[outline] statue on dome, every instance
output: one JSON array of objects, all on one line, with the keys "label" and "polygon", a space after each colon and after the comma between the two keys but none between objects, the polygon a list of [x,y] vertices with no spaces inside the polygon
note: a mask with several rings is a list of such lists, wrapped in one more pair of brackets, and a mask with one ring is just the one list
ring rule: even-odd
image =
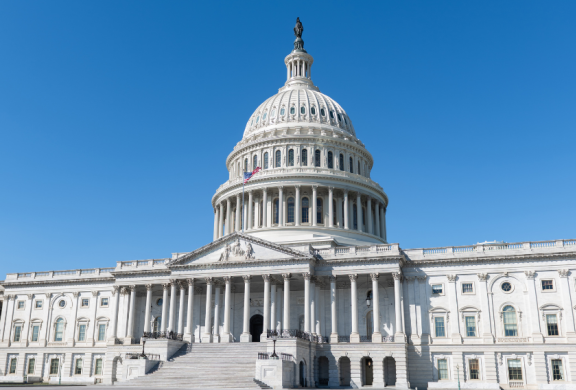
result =
[{"label": "statue on dome", "polygon": [[295,36],[298,38],[301,38],[303,31],[303,26],[299,19],[299,17],[297,17],[296,25],[294,29]]}]

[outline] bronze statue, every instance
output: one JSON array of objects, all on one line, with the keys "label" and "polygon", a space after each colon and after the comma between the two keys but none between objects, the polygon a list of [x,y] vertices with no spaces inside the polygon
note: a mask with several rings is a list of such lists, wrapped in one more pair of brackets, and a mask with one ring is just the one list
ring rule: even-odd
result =
[{"label": "bronze statue", "polygon": [[301,38],[303,31],[303,26],[299,19],[299,17],[297,17],[296,25],[294,29],[295,36],[298,38]]}]

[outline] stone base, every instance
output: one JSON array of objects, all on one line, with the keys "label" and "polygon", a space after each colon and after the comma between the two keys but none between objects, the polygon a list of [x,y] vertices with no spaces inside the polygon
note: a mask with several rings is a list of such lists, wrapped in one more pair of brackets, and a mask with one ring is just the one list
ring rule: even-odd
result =
[{"label": "stone base", "polygon": [[330,338],[330,343],[333,344],[338,343],[338,334],[336,333],[331,333]]},{"label": "stone base", "polygon": [[240,337],[240,342],[251,342],[252,340],[252,335],[248,333],[242,333]]},{"label": "stone base", "polygon": [[126,345],[131,345],[133,343],[134,339],[135,338],[129,337],[125,337],[123,340],[123,344]]},{"label": "stone base", "polygon": [[[474,389],[497,390],[501,389],[499,383],[492,383],[476,381],[466,382],[460,381],[460,389]],[[442,380],[437,382],[428,382],[428,389],[458,389],[459,387],[457,381],[446,381]]]},{"label": "stone base", "polygon": [[350,336],[350,343],[359,343],[360,341],[360,337],[359,333],[352,333]]},{"label": "stone base", "polygon": [[256,365],[255,379],[260,381],[269,386],[275,389],[282,388],[290,388],[294,387],[295,379],[295,370],[296,366],[294,362],[285,360],[257,360]]},{"label": "stone base", "polygon": [[233,342],[233,338],[232,334],[228,333],[229,334],[223,334],[222,333],[220,342],[223,343],[231,343]]},{"label": "stone base", "polygon": [[80,376],[78,377],[61,377],[61,381],[59,377],[50,377],[48,384],[52,385],[57,385],[60,383],[63,385],[95,385],[95,377],[86,377]]},{"label": "stone base", "polygon": [[382,334],[379,332],[374,332],[372,335],[372,343],[382,343]]},{"label": "stone base", "polygon": [[0,376],[0,383],[24,383],[24,379],[23,376],[11,375],[7,375],[5,376]]},{"label": "stone base", "polygon": [[220,340],[220,335],[213,335],[212,338],[212,343],[218,343],[222,342]]},{"label": "stone base", "polygon": [[203,333],[201,337],[201,342],[204,343],[211,343],[212,341],[212,335],[207,333]]},{"label": "stone base", "polygon": [[556,384],[539,384],[537,385],[539,390],[576,390],[576,383],[560,383]]},{"label": "stone base", "polygon": [[147,339],[145,347],[145,353],[155,354],[160,355],[160,360],[165,361],[169,358],[180,349],[185,342],[181,341],[164,339]]}]

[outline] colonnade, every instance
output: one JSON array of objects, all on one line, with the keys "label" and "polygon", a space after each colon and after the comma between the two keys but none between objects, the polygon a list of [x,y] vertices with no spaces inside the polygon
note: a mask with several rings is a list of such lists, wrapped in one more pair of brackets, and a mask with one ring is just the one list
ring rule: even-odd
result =
[{"label": "colonnade", "polygon": [[331,187],[307,186],[296,185],[291,187],[283,186],[248,190],[244,196],[244,215],[240,212],[242,203],[242,194],[236,194],[223,199],[217,204],[215,210],[213,239],[216,240],[235,231],[261,229],[275,227],[294,226],[329,227],[368,233],[386,240],[386,206],[380,199],[362,193]]}]

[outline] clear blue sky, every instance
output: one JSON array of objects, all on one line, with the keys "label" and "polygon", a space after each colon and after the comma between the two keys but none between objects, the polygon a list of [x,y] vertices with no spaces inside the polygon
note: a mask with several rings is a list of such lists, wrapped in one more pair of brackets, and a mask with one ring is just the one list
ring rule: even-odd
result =
[{"label": "clear blue sky", "polygon": [[0,11],[0,279],[11,272],[115,266],[115,261],[169,257],[171,252],[194,250],[212,240],[213,212],[210,201],[217,187],[227,179],[225,159],[242,136],[246,121],[259,104],[282,87],[286,73],[282,58],[291,51],[296,16],[303,20],[305,47],[315,58],[313,78],[321,91],[338,101],[352,118],[358,135],[376,159],[372,175],[389,194],[388,238],[406,248],[472,244],[487,240],[519,241],[576,238],[576,131],[576,1],[473,1],[327,2],[51,1],[2,1]]}]

